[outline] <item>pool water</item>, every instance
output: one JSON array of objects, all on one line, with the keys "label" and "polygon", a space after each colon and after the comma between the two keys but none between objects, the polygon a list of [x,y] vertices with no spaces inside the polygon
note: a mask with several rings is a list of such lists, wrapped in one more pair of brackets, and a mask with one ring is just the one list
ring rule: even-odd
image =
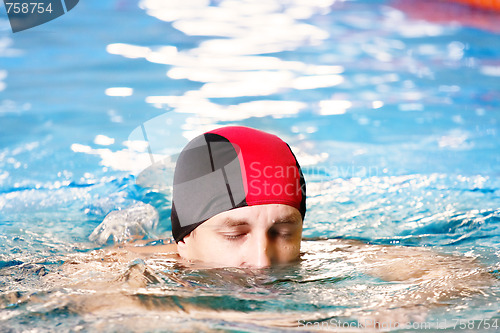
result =
[{"label": "pool water", "polygon": [[[500,37],[497,24],[500,15],[444,1],[411,1],[257,0],[235,1],[88,0],[80,2],[71,12],[42,26],[13,35],[3,11],[0,22],[0,331],[268,331],[322,328],[355,330],[368,319],[389,322],[428,324],[436,330],[472,323],[468,328],[488,330],[484,323],[500,325],[498,271],[500,264]],[[148,235],[152,239],[170,236],[170,188],[171,164],[154,173],[158,161],[171,161],[191,137],[221,125],[245,125],[275,133],[290,144],[304,170],[308,188],[308,212],[304,223],[303,262],[288,267],[260,270],[191,268],[159,256],[140,259],[117,253],[118,261],[105,254],[107,248],[89,241],[88,237],[110,212],[143,203],[153,206],[159,214],[159,226]],[[428,280],[386,281],[373,271],[385,266],[372,260],[382,250],[390,253],[382,259],[400,274],[409,274],[415,261],[428,264]],[[433,270],[444,275],[431,278]],[[393,331],[402,327],[381,327]]]}]

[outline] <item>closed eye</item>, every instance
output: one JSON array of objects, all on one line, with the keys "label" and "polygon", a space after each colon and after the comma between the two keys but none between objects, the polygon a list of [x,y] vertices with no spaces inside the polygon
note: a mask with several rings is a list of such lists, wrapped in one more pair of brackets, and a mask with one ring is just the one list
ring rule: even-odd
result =
[{"label": "closed eye", "polygon": [[246,233],[228,234],[221,233],[223,234],[221,234],[226,240],[233,241],[234,241],[242,239],[246,234]]},{"label": "closed eye", "polygon": [[289,230],[271,230],[269,235],[273,238],[278,237],[285,239],[288,239],[292,237],[294,233]]}]

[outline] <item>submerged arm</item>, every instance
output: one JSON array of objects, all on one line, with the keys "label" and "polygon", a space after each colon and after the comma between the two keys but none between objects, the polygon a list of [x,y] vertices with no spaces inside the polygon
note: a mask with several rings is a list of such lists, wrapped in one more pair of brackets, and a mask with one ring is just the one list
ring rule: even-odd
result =
[{"label": "submerged arm", "polygon": [[455,296],[462,297],[477,293],[482,293],[483,289],[491,285],[495,280],[474,258],[439,254],[431,250],[420,248],[393,246],[377,246],[365,257],[368,265],[368,273],[384,280],[391,281],[407,282],[418,284],[421,288],[421,295],[427,297],[429,301],[437,301]]},{"label": "submerged arm", "polygon": [[493,284],[498,282],[476,259],[462,256],[440,254],[430,249],[415,247],[370,245],[359,241],[349,240],[342,240],[342,247],[347,253],[351,253],[361,260],[363,271],[372,276],[388,282],[393,282],[374,286],[379,291],[374,294],[367,294],[370,298],[369,306],[360,310],[355,316],[363,323],[378,323],[397,322],[402,323],[424,321],[428,310],[437,306],[446,306],[454,299],[461,299],[475,295],[487,294]]}]

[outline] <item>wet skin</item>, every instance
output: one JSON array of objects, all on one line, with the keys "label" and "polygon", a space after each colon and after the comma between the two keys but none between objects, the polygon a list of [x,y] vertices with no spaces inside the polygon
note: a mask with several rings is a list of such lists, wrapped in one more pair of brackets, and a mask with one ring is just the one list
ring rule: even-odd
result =
[{"label": "wet skin", "polygon": [[269,204],[239,208],[221,213],[209,219],[198,227],[177,244],[178,252],[181,258],[193,262],[202,262],[214,267],[246,267],[261,268],[273,265],[290,263],[299,260],[302,234],[302,220],[300,212],[291,206],[280,204]]}]

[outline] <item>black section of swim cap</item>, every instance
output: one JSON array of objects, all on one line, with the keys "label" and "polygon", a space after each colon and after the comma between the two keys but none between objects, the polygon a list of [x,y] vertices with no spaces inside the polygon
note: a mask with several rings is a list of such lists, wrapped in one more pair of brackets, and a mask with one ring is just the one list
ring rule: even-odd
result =
[{"label": "black section of swim cap", "polygon": [[175,203],[172,203],[171,217],[172,231],[173,236],[176,242],[178,242],[191,232],[197,227],[201,224],[207,220],[196,223],[192,224],[188,226],[182,227],[179,223],[179,221],[176,208],[175,207]]},{"label": "black section of swim cap", "polygon": [[174,174],[173,195],[173,200],[171,218],[173,236],[177,242],[206,220],[222,212],[238,207],[246,206],[241,167],[235,146],[225,138],[217,134],[207,133],[193,139],[184,149],[179,156]]}]

